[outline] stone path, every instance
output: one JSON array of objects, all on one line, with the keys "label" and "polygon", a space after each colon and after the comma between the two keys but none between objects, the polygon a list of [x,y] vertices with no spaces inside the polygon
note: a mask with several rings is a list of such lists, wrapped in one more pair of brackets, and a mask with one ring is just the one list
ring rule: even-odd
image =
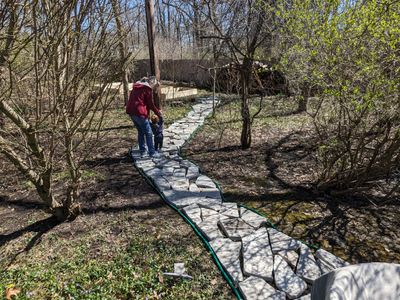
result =
[{"label": "stone path", "polygon": [[152,181],[167,202],[181,210],[197,227],[208,241],[223,267],[245,299],[311,299],[310,290],[314,280],[323,274],[348,264],[327,251],[321,249],[315,252],[306,245],[275,229],[267,226],[267,220],[256,213],[243,207],[239,207],[236,203],[223,202],[219,190],[211,178],[200,174],[198,166],[179,156],[179,149],[204,122],[205,118],[212,112],[212,99],[200,99],[187,116],[164,130],[164,147],[160,158],[141,158],[138,150],[132,150],[131,154],[137,167]]}]

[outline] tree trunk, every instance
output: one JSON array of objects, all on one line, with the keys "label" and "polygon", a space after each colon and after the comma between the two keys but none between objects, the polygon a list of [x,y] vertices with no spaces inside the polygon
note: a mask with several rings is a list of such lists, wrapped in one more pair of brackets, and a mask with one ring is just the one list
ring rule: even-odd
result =
[{"label": "tree trunk", "polygon": [[0,129],[2,129],[5,125],[5,118],[2,112],[0,112]]},{"label": "tree trunk", "polygon": [[157,6],[158,14],[157,12],[158,21],[159,27],[160,25],[161,33],[162,37],[166,38],[166,34],[165,17],[164,10],[161,5],[160,1],[157,1],[156,6]]},{"label": "tree trunk", "polygon": [[[8,72],[7,67],[7,61],[11,53],[15,38],[14,34],[16,29],[18,20],[17,9],[17,5],[12,2],[5,2],[5,10],[7,13],[7,9],[10,13],[9,20],[5,42],[6,43],[2,43],[2,47],[0,49],[0,84],[4,80],[3,76],[7,76]],[[4,114],[0,111],[0,130],[5,126],[5,118]]]},{"label": "tree trunk", "polygon": [[213,104],[213,108],[212,117],[216,116],[215,115],[216,103],[215,105],[216,87],[216,78],[217,74],[215,66],[215,62],[214,64],[213,75],[213,92],[212,96]]},{"label": "tree trunk", "polygon": [[299,99],[297,112],[299,113],[308,111],[307,110],[308,98],[309,98],[310,90],[309,85],[306,83],[304,83],[302,87],[301,94],[300,98]]},{"label": "tree trunk", "polygon": [[[159,60],[156,41],[155,34],[154,10],[154,0],[146,0],[146,12],[147,30],[149,49],[150,63],[151,75],[155,75],[158,81],[160,79],[160,75]],[[161,88],[159,85],[154,92],[154,102],[157,108],[161,108]]]},{"label": "tree trunk", "polygon": [[172,24],[171,18],[170,1],[168,1],[167,4],[167,10],[168,22],[167,27],[168,25],[168,39],[170,42],[171,38],[171,22]]},{"label": "tree trunk", "polygon": [[120,58],[120,68],[121,78],[123,86],[123,92],[124,104],[126,105],[128,101],[129,97],[129,88],[127,68],[127,59],[125,43],[126,37],[123,30],[123,27],[120,15],[121,14],[120,9],[119,2],[116,0],[111,1],[117,28],[118,42],[118,46]]},{"label": "tree trunk", "polygon": [[196,59],[200,57],[199,52],[201,46],[200,33],[200,8],[198,2],[197,4],[197,0],[194,0],[193,3],[193,46],[195,50]]},{"label": "tree trunk", "polygon": [[251,70],[252,66],[252,62],[249,58],[245,58],[241,67],[241,79],[242,91],[241,89],[242,97],[241,110],[242,122],[241,141],[241,145],[242,149],[246,149],[250,148],[252,139],[251,134],[251,122],[249,106],[248,91],[250,80]]}]

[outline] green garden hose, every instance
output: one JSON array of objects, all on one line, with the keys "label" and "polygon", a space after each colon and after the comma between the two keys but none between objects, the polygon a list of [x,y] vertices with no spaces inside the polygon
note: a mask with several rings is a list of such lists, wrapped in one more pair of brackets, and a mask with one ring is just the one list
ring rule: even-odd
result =
[{"label": "green garden hose", "polygon": [[135,167],[148,184],[154,188],[159,194],[164,201],[173,209],[190,225],[197,235],[198,235],[208,251],[209,251],[213,259],[221,273],[225,279],[228,283],[238,300],[244,299],[240,291],[238,290],[228,274],[226,272],[220,262],[213,249],[207,240],[204,236],[198,229],[194,223],[172,203],[167,200],[163,192],[154,184],[153,180],[149,177],[139,168],[134,164]]}]

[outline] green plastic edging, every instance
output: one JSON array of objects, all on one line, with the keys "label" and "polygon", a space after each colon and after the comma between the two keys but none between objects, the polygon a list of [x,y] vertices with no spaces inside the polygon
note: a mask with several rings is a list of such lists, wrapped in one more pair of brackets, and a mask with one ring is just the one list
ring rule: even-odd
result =
[{"label": "green plastic edging", "polygon": [[[235,286],[230,277],[225,271],[223,267],[215,253],[213,249],[207,240],[204,236],[198,229],[195,224],[174,205],[169,201],[168,201],[163,193],[154,183],[152,179],[147,176],[141,169],[134,164],[134,166],[138,171],[140,175],[144,178],[146,182],[156,190],[162,199],[166,202],[168,206],[175,210],[192,228],[199,237],[211,255],[213,259],[224,278],[228,283],[232,290],[238,300],[244,300],[243,296],[239,290]],[[134,161],[133,157],[131,156]]]}]

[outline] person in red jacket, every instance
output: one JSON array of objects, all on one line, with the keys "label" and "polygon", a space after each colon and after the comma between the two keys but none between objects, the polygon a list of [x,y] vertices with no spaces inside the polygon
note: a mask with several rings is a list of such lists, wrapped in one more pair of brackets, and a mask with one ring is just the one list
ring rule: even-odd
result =
[{"label": "person in red jacket", "polygon": [[153,136],[149,118],[149,111],[152,110],[157,116],[162,117],[162,113],[155,105],[153,99],[153,89],[158,86],[158,82],[154,76],[147,78],[143,78],[139,81],[133,84],[133,88],[130,95],[126,108],[126,112],[131,118],[138,132],[138,140],[141,156],[145,155],[146,151],[146,143],[149,156],[152,157],[156,154],[153,142]]}]

